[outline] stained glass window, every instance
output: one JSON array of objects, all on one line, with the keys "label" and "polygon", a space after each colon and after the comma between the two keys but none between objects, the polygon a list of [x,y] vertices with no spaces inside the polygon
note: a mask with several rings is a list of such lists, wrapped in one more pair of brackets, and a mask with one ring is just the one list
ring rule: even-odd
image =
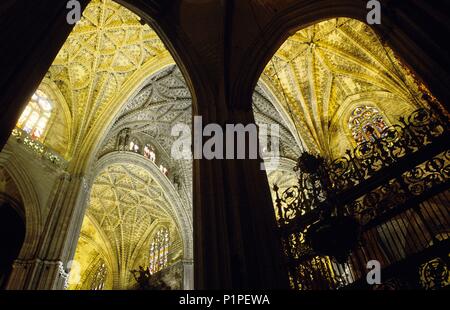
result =
[{"label": "stained glass window", "polygon": [[163,269],[167,266],[168,260],[169,236],[169,232],[167,228],[164,227],[158,230],[152,241],[150,248],[150,257],[149,268],[151,275]]},{"label": "stained glass window", "polygon": [[372,142],[382,137],[384,129],[388,126],[379,110],[373,107],[367,106],[358,106],[352,113],[349,120],[348,126],[352,133],[354,140],[359,144],[365,142]]},{"label": "stained glass window", "polygon": [[138,153],[140,148],[138,142],[134,140],[132,140],[129,145],[129,150],[134,152]]},{"label": "stained glass window", "polygon": [[166,168],[162,165],[159,166],[161,172],[165,175],[167,176],[168,174],[168,169]]},{"label": "stained glass window", "polygon": [[93,275],[91,283],[91,290],[102,290],[104,287],[106,279],[107,273],[107,269],[105,265],[105,263],[101,262],[99,266]]},{"label": "stained glass window", "polygon": [[33,95],[29,103],[25,109],[22,113],[17,124],[18,127],[22,129],[29,134],[34,138],[41,138],[44,133],[52,113],[53,108],[52,104],[46,95],[42,91],[38,90]]},{"label": "stained glass window", "polygon": [[144,156],[154,162],[156,161],[156,153],[154,151],[153,147],[147,144],[144,148]]}]

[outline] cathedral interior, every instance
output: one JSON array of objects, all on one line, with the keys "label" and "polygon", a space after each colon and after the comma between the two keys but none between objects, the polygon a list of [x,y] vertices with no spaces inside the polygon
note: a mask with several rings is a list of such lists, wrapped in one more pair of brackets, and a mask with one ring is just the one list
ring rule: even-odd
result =
[{"label": "cathedral interior", "polygon": [[[294,0],[81,0],[82,18],[73,26],[66,22],[66,1],[33,1],[11,0],[0,3],[0,36],[2,40],[0,114],[0,288],[7,290],[184,290],[201,289],[392,290],[413,289],[430,290],[449,289],[450,187],[450,150],[449,146],[450,58],[445,43],[450,31],[449,2],[403,1],[382,1],[382,23],[374,26],[366,23],[366,1]],[[175,159],[171,152],[178,138],[172,132],[177,123],[193,127],[193,116],[202,116],[203,123],[277,125],[278,154],[263,151],[257,159]],[[382,283],[367,282],[368,261],[376,261],[381,267]],[[276,159],[279,165],[272,169],[261,170],[259,165]]]}]

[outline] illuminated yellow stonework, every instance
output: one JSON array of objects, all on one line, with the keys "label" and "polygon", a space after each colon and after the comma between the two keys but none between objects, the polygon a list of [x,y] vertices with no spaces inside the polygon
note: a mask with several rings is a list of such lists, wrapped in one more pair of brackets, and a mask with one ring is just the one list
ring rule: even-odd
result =
[{"label": "illuminated yellow stonework", "polygon": [[[142,74],[141,70],[147,70],[150,63],[160,62],[163,66],[169,56],[163,44],[154,31],[147,25],[142,25],[139,18],[132,12],[120,5],[110,0],[92,0],[84,12],[82,18],[76,25],[54,61],[47,74],[47,79],[54,83],[62,94],[70,111],[70,121],[68,125],[71,133],[68,156],[71,159],[80,149],[90,134],[99,134],[92,129],[99,123],[107,122],[117,107],[116,100],[120,97],[128,94],[135,85],[131,85],[136,77]],[[139,77],[138,82],[143,80]]]},{"label": "illuminated yellow stonework", "polygon": [[301,137],[310,151],[319,152],[328,157],[336,157],[343,154],[345,149],[353,147],[351,135],[346,126],[352,108],[365,103],[375,106],[384,113],[390,123],[396,122],[399,116],[407,115],[418,107],[419,89],[412,76],[395,58],[389,48],[383,46],[369,26],[359,21],[345,18],[338,18],[316,24],[299,31],[290,37],[281,47],[267,66],[262,77],[286,108],[294,117],[294,121]]},{"label": "illuminated yellow stonework", "polygon": [[114,164],[105,168],[96,178],[91,192],[87,214],[83,223],[80,240],[74,260],[80,263],[81,281],[78,285],[71,280],[71,289],[89,289],[89,283],[83,282],[91,268],[91,265],[97,263],[97,255],[105,261],[109,273],[113,279],[108,279],[104,288],[113,288],[112,283],[114,279],[114,289],[129,289],[137,284],[129,270],[134,270],[141,266],[145,267],[149,265],[150,245],[152,238],[162,226],[169,229],[169,264],[182,258],[182,243],[175,223],[172,216],[169,212],[168,199],[162,188],[152,177],[150,173],[141,167],[131,164]]},{"label": "illuminated yellow stonework", "polygon": [[[84,11],[82,18],[76,25],[53,62],[39,88],[51,99],[55,106],[54,113],[44,143],[73,163],[73,171],[89,171],[89,162],[121,108],[146,79],[157,71],[174,62],[161,40],[149,26],[141,23],[139,17],[113,0],[92,0]],[[137,269],[139,265],[148,266],[152,234],[163,225],[169,229],[171,236],[170,259],[179,260],[183,254],[183,245],[172,215],[168,214],[167,201],[162,189],[145,169],[125,163],[108,167],[96,177],[90,192],[90,198],[70,276],[69,289],[92,289],[92,278],[100,264],[105,263],[107,273],[103,289],[128,288],[136,284],[129,269]]]},{"label": "illuminated yellow stonework", "polygon": [[112,271],[114,267],[113,263],[115,262],[112,248],[107,238],[99,227],[95,220],[91,220],[91,216],[86,216],[84,219],[82,229],[78,242],[74,260],[71,265],[71,271],[69,281],[69,289],[91,289],[90,274],[98,268],[98,264],[100,260],[105,261],[108,272],[104,284],[104,289],[112,289],[114,278]]}]

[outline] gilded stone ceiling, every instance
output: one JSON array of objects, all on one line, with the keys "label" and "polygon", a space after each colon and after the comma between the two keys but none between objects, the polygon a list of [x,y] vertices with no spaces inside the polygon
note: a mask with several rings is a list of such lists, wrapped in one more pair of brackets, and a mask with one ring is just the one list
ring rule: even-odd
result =
[{"label": "gilded stone ceiling", "polygon": [[191,209],[192,201],[192,160],[174,160],[171,156],[171,148],[177,138],[171,135],[172,127],[179,122],[191,126],[192,112],[192,99],[181,72],[174,64],[152,76],[146,85],[132,98],[125,104],[111,129],[106,136],[98,154],[98,158],[117,149],[117,136],[122,129],[131,128],[131,135],[149,143],[156,149],[157,164],[163,163],[169,171],[170,179],[176,187],[179,194],[183,199],[183,203]]},{"label": "gilded stone ceiling", "polygon": [[[182,250],[182,243],[175,223],[168,211],[170,209],[167,195],[162,188],[145,168],[129,163],[117,163],[106,167],[96,178],[91,190],[87,215],[83,223],[80,242],[74,259],[82,264],[82,271],[88,269],[91,256],[99,255],[108,263],[109,271],[115,276],[115,287],[128,288],[134,284],[130,270],[136,269],[140,266],[147,266],[150,247],[150,236],[159,225],[163,225],[170,230],[170,243],[171,259],[180,259],[178,252]],[[86,240],[97,243],[102,250],[94,253],[86,244]]]},{"label": "gilded stone ceiling", "polygon": [[113,101],[122,92],[124,87],[134,74],[151,61],[168,52],[154,31],[147,26],[140,23],[140,19],[126,8],[110,0],[92,0],[84,11],[82,19],[75,26],[50,68],[47,77],[56,84],[67,102],[71,115],[72,123],[70,124],[72,135],[70,143],[70,154],[74,154],[96,122],[101,121],[111,107]]},{"label": "gilded stone ceiling", "polygon": [[413,98],[412,93],[417,94],[417,87],[412,76],[408,72],[399,62],[388,48],[384,48],[377,37],[368,25],[353,19],[339,18],[318,23],[299,31],[287,39],[268,64],[263,74],[263,79],[270,81],[276,91],[283,98],[285,106],[291,113],[295,121],[298,131],[309,149],[316,151],[328,156],[332,153],[330,147],[334,132],[330,132],[334,122],[339,122],[339,113],[346,108],[345,105],[354,104],[349,98],[358,95],[362,98],[369,98],[376,102],[382,101],[388,93],[393,99],[393,104],[386,113],[395,112],[396,106],[407,105],[417,105]]}]

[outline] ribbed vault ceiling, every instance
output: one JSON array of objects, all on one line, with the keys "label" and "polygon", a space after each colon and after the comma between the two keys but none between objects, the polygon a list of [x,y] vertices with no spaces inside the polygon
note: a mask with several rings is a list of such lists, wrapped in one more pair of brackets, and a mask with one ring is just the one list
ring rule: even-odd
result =
[{"label": "ribbed vault ceiling", "polygon": [[377,101],[376,93],[388,93],[394,96],[399,103],[409,103],[413,101],[411,93],[417,93],[417,87],[410,73],[395,58],[390,48],[384,48],[375,34],[368,25],[353,19],[339,18],[318,23],[299,31],[290,37],[286,41],[276,53],[265,69],[264,75],[275,87],[276,92],[284,99],[287,109],[291,111],[299,132],[309,148],[327,155],[331,153],[330,142],[333,137],[330,129],[338,111],[345,109],[344,104],[349,97],[359,94],[367,94]]},{"label": "ribbed vault ceiling", "polygon": [[[105,250],[103,259],[108,261],[116,278],[116,288],[120,287],[125,288],[134,284],[130,271],[138,266],[147,266],[150,247],[150,237],[158,225],[163,225],[171,230],[170,243],[171,241],[170,251],[175,252],[182,250],[179,234],[172,216],[168,212],[170,208],[167,196],[161,186],[155,181],[150,172],[143,167],[128,163],[116,163],[108,166],[98,174],[92,187],[85,222],[82,229],[82,236],[89,239],[98,244]],[[90,260],[85,257],[91,255],[91,251],[84,251],[81,247],[78,251],[75,260],[89,264]],[[83,271],[90,265],[82,266]],[[96,223],[93,227],[88,223]],[[83,247],[83,242],[78,245]]]},{"label": "ribbed vault ceiling", "polygon": [[154,31],[149,26],[140,24],[140,18],[127,9],[111,0],[92,0],[83,13],[83,17],[76,25],[51,66],[47,75],[57,86],[65,98],[69,107],[72,121],[70,125],[72,134],[70,143],[72,154],[82,145],[84,139],[97,121],[101,121],[113,101],[123,90],[124,85],[129,81],[131,77],[147,63],[168,52]]}]

